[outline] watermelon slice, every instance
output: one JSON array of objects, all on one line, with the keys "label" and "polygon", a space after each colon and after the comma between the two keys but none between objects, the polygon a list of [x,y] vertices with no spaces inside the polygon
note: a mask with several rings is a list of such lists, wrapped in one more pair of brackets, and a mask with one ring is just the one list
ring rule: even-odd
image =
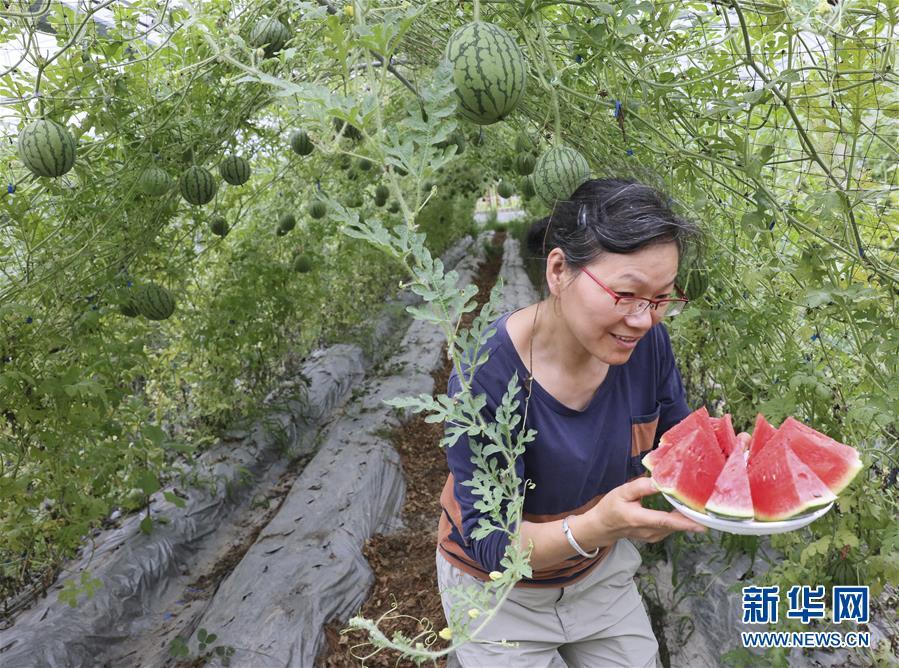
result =
[{"label": "watermelon slice", "polygon": [[755,518],[760,521],[777,521],[787,519],[813,508],[823,506],[835,500],[836,496],[828,487],[793,451],[785,437],[785,433],[778,433],[765,443],[763,451],[754,457],[751,450],[747,466],[750,489]]},{"label": "watermelon slice", "polygon": [[731,414],[727,413],[722,418],[710,418],[710,420],[718,442],[725,457],[729,457],[735,448],[736,442],[736,435],[733,427]]},{"label": "watermelon slice", "polygon": [[854,478],[863,466],[855,448],[841,443],[792,418],[788,417],[778,430],[778,434],[783,433],[783,437],[797,456],[801,460],[823,481],[834,494],[841,492]]},{"label": "watermelon slice", "polygon": [[776,429],[771,425],[767,421],[761,413],[758,412],[754,429],[752,433],[752,438],[749,445],[749,461],[752,461],[761,451],[775,433]]},{"label": "watermelon slice", "polygon": [[642,463],[647,470],[652,471],[654,466],[665,458],[666,454],[673,446],[691,436],[692,432],[698,429],[705,430],[714,437],[714,431],[706,408],[702,406],[689,415],[680,422],[672,427],[661,436],[659,446],[651,451],[643,458]]},{"label": "watermelon slice", "polygon": [[706,511],[729,518],[744,519],[750,519],[754,518],[754,513],[746,462],[746,454],[743,447],[738,447],[734,436],[734,447],[715,483],[714,489],[706,504]]},{"label": "watermelon slice", "polygon": [[725,465],[725,459],[711,429],[694,429],[689,436],[678,441],[668,450],[663,459],[657,461],[655,468],[652,472],[652,478],[660,490],[675,497],[690,507],[702,512],[715,487],[715,483]]}]

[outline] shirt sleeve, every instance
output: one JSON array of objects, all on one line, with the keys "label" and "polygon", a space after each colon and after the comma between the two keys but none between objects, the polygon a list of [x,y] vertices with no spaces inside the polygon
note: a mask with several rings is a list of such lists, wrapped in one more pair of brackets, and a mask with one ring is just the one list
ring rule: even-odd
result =
[{"label": "shirt sleeve", "polygon": [[657,328],[658,332],[659,379],[657,391],[657,398],[660,408],[660,415],[655,437],[654,446],[658,445],[659,440],[666,431],[689,415],[690,411],[686,401],[686,394],[674,356],[669,335],[664,325],[660,323]]},{"label": "shirt sleeve", "polygon": [[[446,449],[448,466],[454,480],[454,495],[460,507],[462,526],[458,527],[465,543],[462,547],[470,557],[482,565],[485,571],[502,570],[501,562],[510,541],[508,534],[501,530],[496,530],[479,539],[472,539],[472,533],[478,526],[481,519],[489,519],[489,514],[475,507],[483,499],[470,485],[461,484],[471,480],[477,468],[472,461],[471,437],[463,433],[454,444]],[[472,394],[486,394],[487,402],[480,413],[489,424],[495,422],[495,415],[502,396],[505,392],[505,386],[498,400],[473,382]],[[448,380],[447,392],[448,396],[454,396],[462,389],[455,372]],[[522,457],[518,457],[515,463],[516,474],[521,482],[524,475],[524,463]],[[500,467],[505,466],[505,461],[496,455]],[[503,511],[505,511],[507,502],[503,503]],[[523,481],[519,489],[523,492]]]}]

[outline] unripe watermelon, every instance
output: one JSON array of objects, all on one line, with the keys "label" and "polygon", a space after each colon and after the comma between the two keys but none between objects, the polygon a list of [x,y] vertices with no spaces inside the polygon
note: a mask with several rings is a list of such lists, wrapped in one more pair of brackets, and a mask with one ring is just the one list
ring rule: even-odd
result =
[{"label": "unripe watermelon", "polygon": [[59,177],[68,172],[76,161],[76,141],[65,127],[51,120],[36,120],[21,131],[18,137],[18,155],[23,164],[36,176]]},{"label": "unripe watermelon", "polygon": [[168,192],[171,187],[172,182],[167,173],[161,168],[154,166],[150,166],[143,171],[139,179],[138,186],[139,190],[145,194],[152,197],[158,197],[163,195]]},{"label": "unripe watermelon", "polygon": [[362,207],[364,203],[361,195],[357,192],[350,195],[347,200],[346,205],[349,208],[357,208]]},{"label": "unripe watermelon", "polygon": [[522,195],[525,199],[529,199],[535,195],[536,193],[533,182],[532,176],[527,176],[522,178],[520,184],[520,190]]},{"label": "unripe watermelon", "polygon": [[321,219],[326,215],[327,211],[327,204],[322,200],[316,199],[310,204],[309,209],[309,213],[312,218],[317,219]]},{"label": "unripe watermelon", "polygon": [[222,177],[226,182],[232,185],[238,186],[242,185],[248,181],[251,173],[251,169],[248,161],[240,156],[232,155],[225,158],[220,165],[219,170]]},{"label": "unripe watermelon", "polygon": [[709,271],[705,268],[692,267],[688,271],[683,285],[680,285],[688,299],[692,301],[700,299],[705,294],[709,284]]},{"label": "unripe watermelon", "polygon": [[511,185],[507,182],[503,180],[498,184],[497,188],[497,192],[500,197],[504,198],[508,198],[513,195],[514,191]]},{"label": "unripe watermelon", "polygon": [[534,145],[530,137],[526,133],[522,132],[517,135],[515,141],[515,149],[517,153],[529,153],[534,150]]},{"label": "unripe watermelon", "polygon": [[536,163],[534,156],[529,152],[527,153],[521,153],[517,155],[514,161],[514,167],[516,172],[520,175],[525,176],[533,173]]},{"label": "unripe watermelon", "polygon": [[293,268],[296,272],[301,273],[305,273],[311,270],[311,262],[307,256],[303,255],[298,255],[294,260],[293,264]]},{"label": "unripe watermelon", "polygon": [[459,103],[459,111],[465,118],[480,125],[488,125],[503,119],[516,107],[525,92],[527,77],[527,64],[523,54],[512,36],[497,25],[479,21],[468,24],[456,30],[450,38],[445,49],[444,56],[453,66],[453,78]]},{"label": "unripe watermelon", "polygon": [[567,200],[580,185],[590,178],[590,171],[589,166],[585,158],[575,150],[568,147],[560,146],[551,149],[538,158],[532,177],[537,195],[549,206],[554,207],[556,200]]},{"label": "unripe watermelon", "polygon": [[264,47],[264,54],[265,58],[269,58],[282,49],[290,36],[289,28],[275,18],[261,18],[254,26],[250,34],[248,42],[254,47]]},{"label": "unripe watermelon", "polygon": [[281,230],[288,232],[294,229],[296,225],[296,220],[293,214],[289,213],[285,213],[280,216],[278,228]]},{"label": "unripe watermelon", "polygon": [[309,154],[314,150],[314,146],[309,138],[307,133],[303,130],[296,130],[291,133],[289,141],[292,149],[295,153],[304,156]]},{"label": "unripe watermelon", "polygon": [[215,216],[210,221],[209,228],[212,233],[223,238],[227,235],[229,228],[228,224],[225,218],[221,216]]},{"label": "unripe watermelon", "polygon": [[200,205],[205,204],[212,200],[217,191],[217,185],[213,176],[209,171],[201,167],[193,166],[186,171],[182,176],[180,182],[180,191],[184,199],[188,202],[195,205]]},{"label": "unripe watermelon", "polygon": [[390,193],[389,188],[385,185],[381,184],[376,187],[375,194],[375,199],[381,199],[385,201],[388,199]]},{"label": "unripe watermelon", "polygon": [[149,319],[154,320],[164,320],[171,316],[175,309],[175,302],[174,298],[168,290],[161,286],[155,284],[149,283],[137,289],[134,299],[134,303],[140,314]]},{"label": "unripe watermelon", "polygon": [[134,300],[135,294],[135,290],[127,288],[122,288],[115,291],[114,298],[118,305],[118,309],[123,316],[130,317],[135,317],[140,314],[138,309]]},{"label": "unripe watermelon", "polygon": [[364,171],[368,171],[372,168],[373,164],[371,161],[366,158],[360,158],[357,163],[358,168]]},{"label": "unripe watermelon", "polygon": [[336,131],[339,133],[343,130],[343,136],[357,142],[363,138],[362,132],[357,128],[351,124],[347,124],[344,120],[337,118],[333,118],[333,123]]}]

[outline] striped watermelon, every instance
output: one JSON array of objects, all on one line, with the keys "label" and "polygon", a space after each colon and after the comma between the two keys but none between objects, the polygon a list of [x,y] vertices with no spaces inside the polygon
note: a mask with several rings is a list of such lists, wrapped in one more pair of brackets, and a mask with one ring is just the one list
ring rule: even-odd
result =
[{"label": "striped watermelon", "polygon": [[508,198],[512,196],[514,191],[511,185],[507,182],[503,180],[498,184],[497,189],[497,193],[500,197],[504,198]]},{"label": "striped watermelon", "polygon": [[284,230],[285,233],[290,231],[294,229],[296,225],[296,220],[293,214],[285,213],[280,216],[279,220],[278,229],[280,230]]},{"label": "striped watermelon", "polygon": [[305,273],[311,270],[311,262],[307,256],[303,255],[298,255],[294,260],[293,267],[296,272],[301,273]]},{"label": "striped watermelon", "polygon": [[152,197],[158,197],[164,195],[171,187],[172,182],[167,173],[159,167],[155,166],[150,166],[142,172],[138,182],[138,187],[141,192]]},{"label": "striped watermelon", "polygon": [[515,170],[519,175],[524,176],[532,174],[535,168],[535,159],[532,153],[527,152],[525,153],[521,153],[516,156],[514,160],[514,166]]},{"label": "striped watermelon", "polygon": [[58,177],[64,175],[73,167],[76,157],[76,142],[65,127],[51,120],[36,120],[21,131],[18,137],[18,154],[21,161],[35,176]]},{"label": "striped watermelon", "polygon": [[312,218],[317,219],[323,218],[327,212],[327,204],[322,200],[316,199],[310,204],[309,209],[309,213]]},{"label": "striped watermelon", "polygon": [[590,170],[586,159],[577,151],[569,147],[559,146],[553,148],[541,155],[537,161],[533,174],[534,185],[538,196],[549,206],[554,207],[556,200],[567,200],[580,185],[590,178]]},{"label": "striped watermelon", "polygon": [[512,36],[497,25],[479,21],[467,24],[454,32],[446,45],[444,58],[453,65],[453,78],[459,103],[459,110],[463,117],[479,125],[488,125],[503,119],[513,111],[524,94],[527,80],[527,63],[525,57]]},{"label": "striped watermelon", "polygon": [[200,205],[205,204],[212,200],[216,193],[217,189],[217,185],[213,176],[209,171],[201,167],[193,166],[186,171],[182,176],[180,182],[180,190],[183,197],[187,202],[196,205]]},{"label": "striped watermelon", "polygon": [[261,18],[254,26],[249,37],[249,43],[254,47],[264,47],[264,54],[265,58],[269,58],[282,49],[285,44],[290,37],[289,29],[281,22],[277,19],[273,18]]},{"label": "striped watermelon", "polygon": [[291,133],[289,140],[292,150],[296,153],[303,156],[307,155],[313,151],[314,147],[306,132],[303,130],[296,130]]},{"label": "striped watermelon", "polygon": [[238,186],[242,185],[248,181],[251,173],[251,169],[248,161],[240,156],[232,155],[225,158],[222,162],[219,167],[220,174],[225,181],[232,185]]},{"label": "striped watermelon", "polygon": [[536,193],[533,182],[532,176],[527,176],[522,178],[520,184],[520,190],[522,195],[525,199],[529,199],[535,195]]},{"label": "striped watermelon", "polygon": [[227,235],[229,228],[227,221],[223,216],[215,216],[210,221],[209,228],[212,233],[223,238]]},{"label": "striped watermelon", "polygon": [[154,320],[164,320],[171,316],[175,309],[175,302],[174,298],[168,290],[163,287],[152,283],[148,283],[137,289],[133,302],[140,314],[149,319]]}]

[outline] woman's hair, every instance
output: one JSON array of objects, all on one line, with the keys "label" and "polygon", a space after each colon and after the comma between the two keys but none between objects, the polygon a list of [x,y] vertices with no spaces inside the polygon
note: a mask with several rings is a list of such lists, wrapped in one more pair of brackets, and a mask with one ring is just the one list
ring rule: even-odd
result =
[{"label": "woman's hair", "polygon": [[630,254],[653,244],[672,242],[677,244],[679,258],[701,241],[701,231],[697,225],[680,217],[672,211],[670,199],[655,188],[632,180],[605,178],[588,180],[576,189],[569,200],[557,201],[551,215],[534,223],[527,234],[527,246],[531,254],[544,260],[553,248],[560,248],[568,265],[575,269],[585,266],[606,252]]}]

